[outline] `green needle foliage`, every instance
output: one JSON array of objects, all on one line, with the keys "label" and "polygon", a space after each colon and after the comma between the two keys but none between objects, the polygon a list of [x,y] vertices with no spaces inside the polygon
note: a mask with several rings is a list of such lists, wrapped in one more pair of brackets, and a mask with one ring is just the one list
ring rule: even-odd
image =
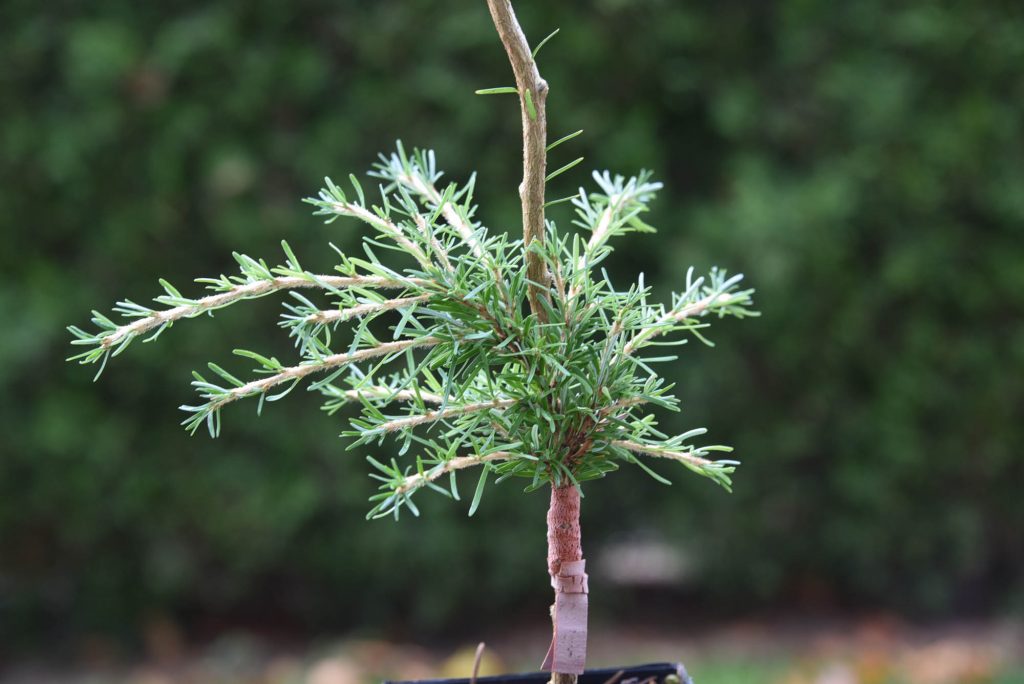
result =
[{"label": "green needle foliage", "polygon": [[[573,199],[579,231],[563,233],[549,220],[545,241],[529,245],[551,272],[543,319],[529,311],[526,260],[522,242],[491,232],[475,219],[474,182],[441,185],[433,151],[405,152],[400,142],[394,155],[383,156],[369,175],[379,182],[380,200],[373,205],[354,175],[347,190],[328,179],[317,197],[305,200],[329,223],[345,217],[368,225],[361,257],[338,253],[334,274],[306,271],[286,243],[280,266],[235,253],[239,275],[200,279],[213,294],[189,299],[164,280],[155,308],[123,300],[113,308],[120,321],[94,311],[94,333],[72,326],[73,343],[86,349],[70,359],[103,365],[138,339],[152,341],[178,320],[199,316],[242,301],[288,291],[280,324],[295,341],[299,360],[290,365],[250,350],[236,349],[234,353],[255,363],[253,379],[242,379],[211,362],[207,374],[193,373],[198,402],[180,407],[188,414],[183,423],[190,433],[205,425],[212,437],[220,434],[223,409],[241,399],[255,399],[257,412],[301,385],[326,397],[322,408],[331,413],[352,402],[362,409],[345,433],[351,445],[376,444],[380,455],[368,459],[381,486],[367,517],[398,516],[403,506],[418,514],[412,497],[423,488],[460,500],[456,471],[472,467],[481,469],[469,513],[476,510],[489,475],[497,482],[521,477],[528,491],[598,478],[629,462],[666,484],[649,462],[670,459],[728,489],[736,461],[711,458],[729,447],[692,443],[706,431],[700,428],[673,437],[659,432],[653,409],[678,410],[678,401],[656,370],[656,364],[677,359],[660,348],[683,345],[690,335],[706,343],[705,330],[713,318],[750,316],[750,290],[739,289],[741,278],[714,268],[707,277],[695,277],[691,268],[669,305],[651,302],[643,278],[625,288],[616,287],[601,268],[616,238],[630,232],[654,232],[641,218],[660,186],[645,172],[631,178],[595,172],[593,190],[581,189]],[[340,325],[351,326],[351,339],[335,335]]]}]

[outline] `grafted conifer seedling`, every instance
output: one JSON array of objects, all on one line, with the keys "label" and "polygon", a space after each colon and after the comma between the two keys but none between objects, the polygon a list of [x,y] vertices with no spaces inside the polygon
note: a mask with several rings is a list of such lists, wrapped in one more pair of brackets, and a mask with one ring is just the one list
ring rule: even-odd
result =
[{"label": "grafted conifer seedling", "polygon": [[[478,470],[468,509],[472,516],[489,481],[520,480],[528,492],[549,488],[548,567],[555,593],[553,643],[543,666],[559,682],[570,681],[584,670],[588,591],[579,528],[581,486],[628,463],[667,483],[650,465],[658,459],[672,461],[729,489],[736,461],[714,458],[729,447],[694,443],[702,427],[672,437],[658,431],[654,411],[677,409],[678,402],[653,365],[677,358],[652,349],[685,343],[690,334],[702,340],[712,318],[750,315],[750,290],[740,289],[741,278],[713,268],[706,277],[680,273],[680,291],[666,304],[649,301],[650,288],[641,279],[626,287],[616,286],[599,267],[611,252],[614,239],[630,232],[654,232],[641,218],[660,185],[646,171],[632,177],[594,171],[593,186],[572,197],[578,230],[562,231],[544,217],[546,181],[580,161],[547,173],[547,154],[575,133],[549,145],[546,140],[546,85],[507,0],[487,0],[512,66],[517,86],[478,91],[484,94],[507,92],[519,94],[524,143],[524,177],[520,187],[524,240],[489,231],[476,217],[473,176],[464,184],[442,183],[433,152],[398,148],[371,169],[381,195],[371,199],[354,175],[343,187],[331,181],[309,202],[328,223],[343,217],[368,227],[362,257],[338,253],[334,273],[315,273],[304,268],[286,243],[280,266],[235,253],[239,274],[199,279],[212,293],[190,298],[165,281],[155,307],[124,300],[115,305],[113,318],[94,311],[92,331],[69,327],[82,352],[70,358],[102,366],[136,340],[151,341],[179,320],[207,314],[242,301],[280,293],[288,294],[279,325],[294,339],[298,358],[288,363],[241,348],[234,352],[255,364],[253,379],[244,379],[211,362],[207,374],[193,374],[199,400],[184,406],[186,429],[220,435],[223,410],[240,399],[255,399],[257,412],[300,386],[322,395],[328,413],[352,403],[361,409],[346,433],[352,446],[368,445],[373,476],[381,483],[367,518],[418,512],[414,501],[422,489],[460,500],[459,470]],[[334,335],[340,325],[352,328],[351,341],[339,345]]]}]

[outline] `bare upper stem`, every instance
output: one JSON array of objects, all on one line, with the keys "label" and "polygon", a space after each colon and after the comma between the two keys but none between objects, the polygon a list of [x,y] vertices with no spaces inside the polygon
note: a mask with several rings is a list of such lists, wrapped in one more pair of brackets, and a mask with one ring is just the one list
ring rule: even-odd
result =
[{"label": "bare upper stem", "polygon": [[531,311],[546,323],[547,318],[545,310],[540,303],[541,298],[547,298],[546,286],[550,278],[545,264],[539,255],[530,253],[529,246],[534,240],[543,244],[545,231],[544,211],[546,164],[546,99],[549,87],[540,74],[526,38],[517,20],[509,0],[488,0],[488,6],[497,31],[510,60],[520,98],[523,135],[523,180],[519,189],[522,206],[524,241],[526,247],[527,275],[532,283],[529,290]]}]

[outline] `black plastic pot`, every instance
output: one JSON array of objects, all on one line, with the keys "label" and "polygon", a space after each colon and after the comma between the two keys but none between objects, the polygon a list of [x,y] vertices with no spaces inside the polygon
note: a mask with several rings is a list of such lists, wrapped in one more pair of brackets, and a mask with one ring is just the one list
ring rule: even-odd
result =
[{"label": "black plastic pot", "polygon": [[[579,684],[693,684],[682,663],[656,663],[619,668],[610,668],[586,670],[578,679]],[[550,674],[546,672],[532,672],[528,673],[479,677],[475,680],[476,684],[546,684],[550,679]],[[419,680],[415,682],[385,681],[384,684],[472,684],[469,678],[461,679],[443,679]],[[678,677],[678,683],[670,678],[667,683],[665,678],[671,676]]]}]

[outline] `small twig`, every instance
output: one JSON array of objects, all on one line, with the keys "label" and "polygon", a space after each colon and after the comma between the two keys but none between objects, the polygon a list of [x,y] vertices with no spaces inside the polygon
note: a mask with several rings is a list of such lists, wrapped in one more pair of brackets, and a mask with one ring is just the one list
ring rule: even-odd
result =
[{"label": "small twig", "polygon": [[357,217],[368,224],[377,228],[390,237],[408,253],[413,256],[422,267],[430,268],[431,262],[420,248],[408,239],[398,225],[357,204],[334,202],[331,206],[337,214]]},{"label": "small twig", "polygon": [[[583,253],[579,255],[575,267],[577,272],[585,270],[589,263],[592,255],[607,238],[618,203],[622,199],[621,195],[609,199],[609,203],[602,212],[600,220],[594,228]],[[581,285],[577,283],[571,287],[568,295],[568,299],[576,299],[581,289]]]},{"label": "small twig", "polygon": [[418,194],[425,199],[427,203],[435,208],[440,207],[442,215],[450,226],[456,230],[477,258],[482,259],[488,258],[479,242],[475,237],[471,224],[451,203],[446,201],[442,203],[443,196],[432,183],[415,174],[403,174],[397,175],[397,181]]},{"label": "small twig", "polygon": [[485,647],[485,643],[480,641],[475,653],[472,674],[470,680],[470,684],[476,684],[477,679],[482,658]]},{"label": "small twig", "polygon": [[674,321],[684,321],[699,315],[713,306],[722,306],[728,304],[734,299],[741,299],[725,293],[708,296],[680,309],[667,312],[652,326],[644,329],[637,333],[625,346],[623,352],[627,356],[632,354],[641,343],[666,332],[665,324]]},{"label": "small twig", "polygon": [[432,233],[431,226],[427,224],[426,220],[422,215],[417,213],[413,217],[417,227],[431,246],[431,248],[445,270],[450,272],[454,270],[447,253],[445,249]]}]

